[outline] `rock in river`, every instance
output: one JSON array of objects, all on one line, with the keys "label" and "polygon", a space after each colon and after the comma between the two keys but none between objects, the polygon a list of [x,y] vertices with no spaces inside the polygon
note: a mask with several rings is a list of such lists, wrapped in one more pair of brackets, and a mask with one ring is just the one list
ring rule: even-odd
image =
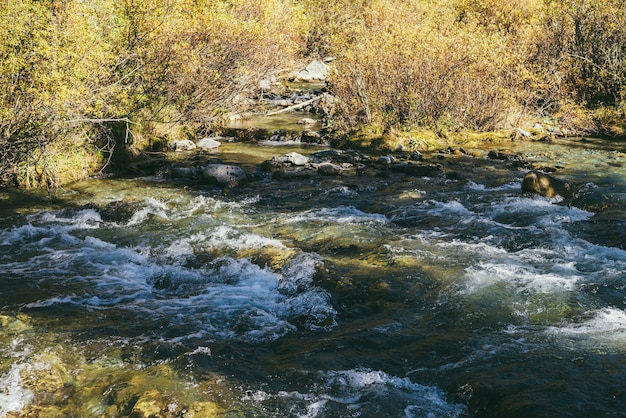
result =
[{"label": "rock in river", "polygon": [[202,171],[202,176],[204,180],[212,184],[217,184],[221,186],[235,187],[241,185],[246,179],[246,173],[241,167],[227,164],[207,164]]},{"label": "rock in river", "polygon": [[535,193],[546,197],[553,198],[559,196],[566,198],[572,197],[575,191],[573,185],[567,181],[558,179],[552,176],[539,171],[530,171],[524,177],[521,188],[523,193]]},{"label": "rock in river", "polygon": [[221,137],[217,138],[213,138],[207,137],[202,139],[195,145],[199,148],[203,150],[207,151],[218,148],[221,146],[221,142],[217,139],[222,139]]}]

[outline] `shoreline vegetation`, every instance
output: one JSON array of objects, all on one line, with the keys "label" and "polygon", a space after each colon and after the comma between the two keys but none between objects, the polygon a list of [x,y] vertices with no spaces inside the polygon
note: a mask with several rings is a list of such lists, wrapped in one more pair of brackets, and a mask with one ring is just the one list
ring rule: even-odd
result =
[{"label": "shoreline vegetation", "polygon": [[133,157],[163,150],[168,141],[199,138],[218,131],[230,116],[252,111],[264,89],[262,81],[273,80],[277,86],[310,60],[332,57],[326,89],[333,99],[333,106],[323,122],[333,145],[347,147],[434,149],[456,144],[508,141],[515,137],[537,139],[552,135],[605,137],[617,140],[626,139],[625,120],[626,90],[626,9],[623,0],[512,0],[504,3],[493,0],[162,0],[25,0],[0,2],[0,138],[0,186],[56,189],[61,185],[123,166]]}]

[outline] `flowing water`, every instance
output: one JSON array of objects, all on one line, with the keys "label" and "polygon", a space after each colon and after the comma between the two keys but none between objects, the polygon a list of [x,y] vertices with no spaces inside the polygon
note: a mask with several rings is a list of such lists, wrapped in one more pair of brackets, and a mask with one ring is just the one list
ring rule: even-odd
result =
[{"label": "flowing water", "polygon": [[[626,244],[626,168],[623,145],[596,140],[510,145],[536,163],[561,167],[559,175],[576,181],[587,195],[605,204],[599,215],[554,199],[521,195],[519,187],[524,171],[482,158],[432,156],[437,161],[457,168],[458,176],[428,178],[363,175],[276,181],[261,178],[239,189],[222,190],[206,186],[188,187],[159,178],[87,180],[61,191],[59,202],[45,204],[34,198],[7,190],[0,192],[0,416],[143,417],[511,417],[624,416],[626,409]],[[225,144],[216,156],[250,168],[264,160],[294,150],[306,154],[319,149]]]}]

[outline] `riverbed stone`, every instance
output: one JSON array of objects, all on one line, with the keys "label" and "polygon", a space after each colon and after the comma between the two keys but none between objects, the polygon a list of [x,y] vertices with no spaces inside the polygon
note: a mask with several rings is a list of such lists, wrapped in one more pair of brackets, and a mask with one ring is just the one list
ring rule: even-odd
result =
[{"label": "riverbed stone", "polygon": [[204,180],[211,184],[216,184],[221,186],[234,187],[241,185],[247,178],[245,171],[241,167],[227,164],[207,164],[202,171],[202,176]]},{"label": "riverbed stone", "polygon": [[296,123],[303,125],[313,125],[317,123],[317,122],[315,119],[311,118],[303,118],[297,121],[299,122]]},{"label": "riverbed stone", "polygon": [[309,129],[306,129],[302,131],[302,132],[300,140],[304,143],[322,144],[326,141],[324,141],[321,134],[313,130]]},{"label": "riverbed stone", "polygon": [[74,388],[74,378],[68,371],[64,363],[55,354],[45,354],[35,359],[34,363],[23,369],[21,375],[24,386],[33,393],[35,404],[40,405],[46,405],[59,404],[69,397]]},{"label": "riverbed stone", "polygon": [[289,163],[296,166],[302,166],[306,165],[309,161],[309,159],[305,156],[296,152],[290,152],[292,153],[285,154],[286,160]]},{"label": "riverbed stone", "polygon": [[286,164],[275,157],[272,158],[272,159],[264,161],[261,165],[260,167],[262,171],[266,172],[273,173],[280,171],[284,169]]},{"label": "riverbed stone", "polygon": [[501,151],[492,150],[488,152],[487,158],[494,160],[506,161],[511,167],[518,168],[531,168],[532,164],[527,161],[524,157],[518,154]]},{"label": "riverbed stone", "polygon": [[378,160],[377,160],[379,164],[388,165],[390,165],[396,162],[396,160],[394,156],[390,155],[386,155],[379,157]]},{"label": "riverbed stone", "polygon": [[164,414],[167,409],[167,404],[162,394],[157,390],[151,390],[141,394],[141,395],[133,407],[131,412],[130,417],[135,418],[148,418],[165,416]]},{"label": "riverbed stone", "polygon": [[340,175],[343,170],[340,166],[327,162],[323,162],[325,163],[321,163],[318,167],[318,173],[325,175],[331,176],[336,175]]},{"label": "riverbed stone", "polygon": [[103,221],[120,223],[129,221],[133,217],[135,213],[142,209],[143,203],[139,201],[123,200],[111,202],[102,207],[94,207],[99,213]]},{"label": "riverbed stone", "polygon": [[199,401],[192,404],[190,406],[184,414],[183,417],[186,418],[199,418],[216,417],[223,413],[222,409],[214,402]]},{"label": "riverbed stone", "polygon": [[306,169],[302,168],[295,169],[283,169],[272,172],[272,179],[278,180],[303,179],[309,178],[311,175],[311,170]]},{"label": "riverbed stone", "polygon": [[414,150],[416,151],[412,151],[408,158],[413,161],[420,161],[424,159],[423,155],[418,151]]}]

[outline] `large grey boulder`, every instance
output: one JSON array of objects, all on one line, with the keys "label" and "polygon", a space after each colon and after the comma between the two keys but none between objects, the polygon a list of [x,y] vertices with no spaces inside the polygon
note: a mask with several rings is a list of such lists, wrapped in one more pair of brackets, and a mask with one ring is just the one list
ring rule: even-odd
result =
[{"label": "large grey boulder", "polygon": [[206,137],[197,142],[196,145],[199,148],[205,151],[207,151],[215,149],[221,147],[221,142],[217,139],[221,139],[221,137],[219,138],[212,138]]},{"label": "large grey boulder", "polygon": [[326,80],[329,72],[329,66],[323,62],[318,60],[315,60],[308,64],[307,67],[296,74],[296,79],[304,81],[321,81]]},{"label": "large grey boulder", "polygon": [[216,184],[221,186],[234,187],[241,185],[247,178],[245,171],[241,167],[225,164],[207,164],[202,171],[202,176],[205,181],[211,184]]}]

